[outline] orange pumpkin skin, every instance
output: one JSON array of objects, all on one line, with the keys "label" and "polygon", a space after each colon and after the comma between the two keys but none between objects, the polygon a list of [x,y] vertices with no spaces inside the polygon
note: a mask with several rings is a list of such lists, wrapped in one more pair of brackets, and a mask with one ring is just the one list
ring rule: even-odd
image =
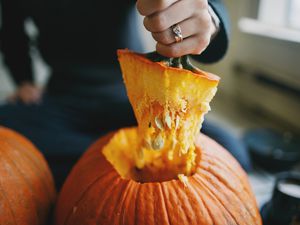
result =
[{"label": "orange pumpkin skin", "polygon": [[[211,139],[201,134],[196,139],[196,148],[200,156],[195,173],[189,177],[186,185],[178,179],[163,182],[141,183],[127,179],[123,179],[106,159],[102,152],[103,147],[113,135],[112,133],[100,139],[92,145],[75,166],[66,181],[59,196],[55,214],[55,225],[174,225],[258,225],[262,224],[255,200],[245,173],[233,157],[222,147]],[[131,129],[137,128],[125,128],[124,131]]]},{"label": "orange pumpkin skin", "polygon": [[0,225],[7,225],[11,224],[22,225],[42,225],[47,223],[50,210],[55,201],[56,193],[53,179],[47,164],[41,153],[37,150],[33,144],[24,137],[17,133],[9,129],[0,126]]}]

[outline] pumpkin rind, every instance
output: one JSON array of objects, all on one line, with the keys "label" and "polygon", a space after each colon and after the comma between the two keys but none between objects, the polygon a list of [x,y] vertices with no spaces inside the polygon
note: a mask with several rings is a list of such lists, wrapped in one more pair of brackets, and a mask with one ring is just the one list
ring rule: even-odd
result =
[{"label": "pumpkin rind", "polygon": [[42,155],[31,142],[21,135],[9,129],[0,126],[0,224],[41,225],[46,224],[50,210],[54,203],[56,197],[56,193],[53,178],[46,162]]},{"label": "pumpkin rind", "polygon": [[[55,225],[94,225],[98,224],[105,225],[170,225],[261,225],[261,220],[254,197],[245,173],[237,162],[224,148],[209,138],[203,135],[198,136],[196,140],[196,149],[201,152],[201,159],[198,161],[195,174],[189,176],[187,186],[177,179],[163,182],[156,182],[140,183],[133,180],[123,179],[114,168],[106,159],[102,152],[103,148],[114,135],[112,132],[92,145],[75,166],[63,187],[58,200],[55,215]],[[127,135],[137,128],[122,129]]]},{"label": "pumpkin rind", "polygon": [[[172,179],[179,174],[190,175],[195,168],[195,161],[197,157],[194,151],[194,141],[195,137],[199,132],[204,116],[210,109],[209,104],[216,92],[219,78],[215,75],[199,70],[195,73],[188,70],[166,66],[163,62],[152,62],[143,55],[132,52],[128,50],[118,50],[118,56],[128,96],[138,122],[139,137],[135,140],[137,147],[131,151],[134,156],[134,163],[136,167],[143,170],[147,170],[154,175],[169,172]],[[103,150],[107,157],[111,150]],[[126,176],[121,169],[120,174]],[[106,158],[113,160],[111,156]]]}]

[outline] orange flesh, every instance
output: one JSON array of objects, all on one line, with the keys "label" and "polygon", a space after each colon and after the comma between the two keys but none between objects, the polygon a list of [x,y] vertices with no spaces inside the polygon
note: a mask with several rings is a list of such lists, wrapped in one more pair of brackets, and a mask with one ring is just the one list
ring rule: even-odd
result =
[{"label": "orange flesh", "polygon": [[210,110],[209,104],[216,92],[219,79],[217,76],[199,70],[198,74],[182,69],[168,67],[161,63],[154,63],[142,56],[126,50],[120,50],[118,53],[119,59],[128,96],[138,122],[138,128],[127,132],[121,131],[117,132],[114,136],[104,148],[103,152],[107,159],[115,168],[123,178],[132,179],[143,182],[160,181],[173,179],[178,177],[184,180],[184,176],[189,176],[194,172],[197,159],[200,157],[200,153],[196,151],[194,141],[200,130],[205,114]]}]

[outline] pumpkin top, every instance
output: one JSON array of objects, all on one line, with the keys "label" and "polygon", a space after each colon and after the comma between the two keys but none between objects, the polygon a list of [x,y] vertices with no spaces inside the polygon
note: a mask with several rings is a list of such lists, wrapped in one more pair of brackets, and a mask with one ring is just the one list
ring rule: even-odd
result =
[{"label": "pumpkin top", "polygon": [[116,145],[127,143],[127,139],[121,133],[117,133],[105,147],[103,152],[111,163],[113,164],[123,177],[130,177],[139,180],[138,176],[133,176],[133,171],[138,171],[139,177],[146,173],[154,175],[148,177],[161,177],[161,174],[169,174],[163,178],[163,180],[175,178],[180,174],[180,178],[184,179],[183,175],[191,175],[195,170],[196,161],[200,154],[196,153],[194,141],[200,130],[205,114],[210,110],[209,103],[217,91],[217,86],[219,81],[218,77],[200,70],[196,70],[197,73],[185,69],[170,67],[162,62],[153,62],[144,55],[134,53],[128,50],[119,50],[118,55],[128,96],[138,122],[138,134],[134,143],[130,143],[127,154],[133,156],[133,161],[129,163],[118,153],[113,153]]},{"label": "pumpkin top", "polygon": [[[195,70],[191,70],[181,65],[179,66],[171,66],[169,61],[173,59],[162,57],[156,54],[153,56],[154,53],[150,53],[146,54],[136,53],[127,49],[118,49],[117,52],[118,56],[129,54],[132,57],[144,62],[147,64],[154,66],[156,65],[163,68],[163,69],[167,69],[171,71],[173,70],[175,72],[180,72],[185,71],[186,73],[190,73],[194,75],[195,76],[201,76],[213,81],[219,82],[220,78],[220,77],[214,74],[207,72],[195,67],[196,68]],[[189,58],[185,58],[186,61]],[[188,64],[192,64],[189,61]]]}]

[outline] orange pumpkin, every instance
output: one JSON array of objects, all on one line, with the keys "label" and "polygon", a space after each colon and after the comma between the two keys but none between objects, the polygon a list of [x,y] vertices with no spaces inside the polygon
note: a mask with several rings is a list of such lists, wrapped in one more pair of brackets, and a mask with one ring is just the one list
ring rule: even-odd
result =
[{"label": "orange pumpkin", "polygon": [[192,72],[181,68],[172,68],[162,62],[153,62],[142,56],[126,50],[118,51],[127,92],[138,122],[138,127],[124,128],[110,134],[98,140],[82,157],[72,170],[63,187],[59,197],[55,213],[55,225],[135,225],[192,225],[261,225],[261,220],[256,203],[245,173],[237,162],[225,149],[209,138],[199,133],[204,114],[209,110],[209,103],[215,93],[219,79],[214,75],[198,70]]},{"label": "orange pumpkin", "polygon": [[33,144],[24,137],[17,133],[9,129],[0,126],[0,224],[3,225],[13,224],[22,225],[42,225],[47,223],[50,210],[54,203],[56,195],[53,179],[47,164],[43,156],[33,145]]}]

